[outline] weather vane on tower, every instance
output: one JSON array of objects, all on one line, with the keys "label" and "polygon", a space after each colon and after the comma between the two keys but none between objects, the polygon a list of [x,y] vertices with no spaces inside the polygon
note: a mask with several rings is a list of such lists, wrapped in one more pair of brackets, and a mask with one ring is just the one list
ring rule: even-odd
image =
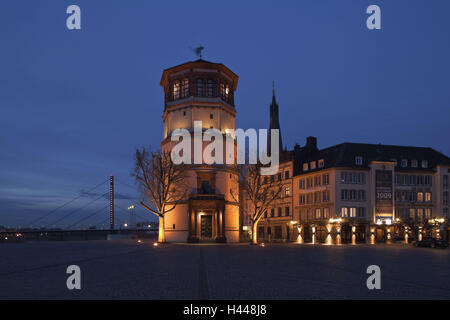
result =
[{"label": "weather vane on tower", "polygon": [[202,59],[202,52],[204,49],[204,47],[202,46],[200,46],[196,48],[195,47],[194,51],[197,56],[201,59]]}]

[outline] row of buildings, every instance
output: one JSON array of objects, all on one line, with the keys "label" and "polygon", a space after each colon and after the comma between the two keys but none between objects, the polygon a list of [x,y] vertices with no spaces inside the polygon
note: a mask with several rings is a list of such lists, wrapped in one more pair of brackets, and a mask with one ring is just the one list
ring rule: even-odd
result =
[{"label": "row of buildings", "polygon": [[[449,197],[450,158],[430,148],[352,143],[343,143],[320,150],[316,137],[307,137],[304,146],[297,145],[291,150],[281,150],[282,142],[280,133],[280,170],[275,176],[283,185],[282,194],[274,202],[258,224],[258,238],[264,241],[294,241],[302,243],[337,243],[383,242],[397,239],[402,241],[425,236],[448,237]],[[166,237],[168,241],[203,241],[236,242],[250,237],[250,221],[245,209],[245,196],[238,200],[232,193],[238,186],[238,171],[236,165],[192,165],[189,172],[190,194],[166,218]],[[235,129],[235,115],[234,92],[237,88],[238,76],[222,64],[199,60],[164,70],[161,83],[165,93],[163,150],[172,148],[171,135],[174,130],[183,128],[193,132],[195,120],[202,120],[204,130],[212,128],[220,130],[225,136],[226,129]],[[279,110],[274,91],[270,111],[270,129],[280,129]]]}]

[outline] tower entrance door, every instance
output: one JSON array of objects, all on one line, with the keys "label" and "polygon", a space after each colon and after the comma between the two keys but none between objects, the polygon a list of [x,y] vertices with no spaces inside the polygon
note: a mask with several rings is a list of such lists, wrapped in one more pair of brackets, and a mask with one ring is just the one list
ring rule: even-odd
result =
[{"label": "tower entrance door", "polygon": [[212,216],[210,215],[202,215],[201,218],[201,238],[204,239],[211,239],[212,237]]}]

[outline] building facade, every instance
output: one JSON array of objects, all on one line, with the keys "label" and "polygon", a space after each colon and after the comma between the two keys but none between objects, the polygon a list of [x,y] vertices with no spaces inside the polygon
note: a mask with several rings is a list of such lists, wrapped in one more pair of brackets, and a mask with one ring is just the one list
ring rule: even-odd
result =
[{"label": "building facade", "polygon": [[[427,236],[448,238],[450,161],[448,157],[430,148],[374,144],[344,143],[319,150],[316,137],[307,137],[304,147],[296,145],[293,150],[280,150],[280,168],[278,173],[270,178],[282,181],[283,189],[279,199],[275,200],[258,225],[258,239],[265,241],[295,241],[301,243],[322,243],[326,244],[387,242],[395,240],[408,242]],[[270,112],[270,129],[280,129],[278,110],[274,92]]]},{"label": "building facade", "polygon": [[[238,173],[236,164],[207,164],[204,158],[200,159],[200,163],[195,162],[194,137],[197,133],[201,136],[207,135],[209,129],[219,130],[225,141],[227,129],[235,129],[235,114],[234,93],[237,88],[238,76],[222,64],[214,63],[202,60],[198,60],[173,67],[164,71],[161,80],[161,85],[164,89],[165,103],[163,116],[164,128],[161,150],[170,152],[177,142],[172,141],[172,136],[177,129],[185,129],[191,134],[192,148],[192,164],[188,168],[186,183],[189,189],[187,197],[176,205],[175,209],[167,214],[165,218],[165,233],[167,242],[195,242],[204,241],[227,242],[239,242],[239,196],[237,191],[234,195],[231,190],[238,190]],[[201,155],[210,142],[202,142],[200,147]],[[195,125],[196,121],[201,121],[200,133],[195,131]]]}]

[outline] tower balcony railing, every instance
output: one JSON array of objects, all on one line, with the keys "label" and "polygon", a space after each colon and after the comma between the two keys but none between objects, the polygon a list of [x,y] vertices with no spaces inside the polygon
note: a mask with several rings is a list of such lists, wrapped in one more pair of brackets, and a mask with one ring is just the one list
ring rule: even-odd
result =
[{"label": "tower balcony railing", "polygon": [[223,200],[225,195],[216,193],[216,190],[212,189],[208,190],[202,189],[193,189],[192,193],[190,194],[190,198],[194,200]]}]

